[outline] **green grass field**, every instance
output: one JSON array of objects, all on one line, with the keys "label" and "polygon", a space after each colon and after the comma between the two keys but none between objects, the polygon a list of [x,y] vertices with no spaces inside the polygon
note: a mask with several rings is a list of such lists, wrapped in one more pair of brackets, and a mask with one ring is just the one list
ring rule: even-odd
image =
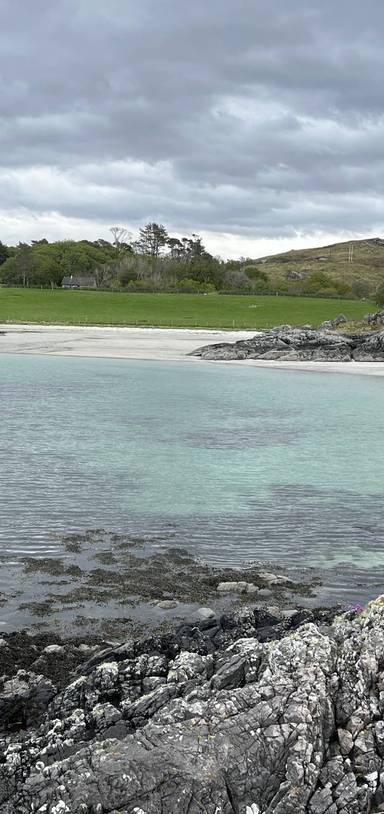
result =
[{"label": "green grass field", "polygon": [[0,288],[0,322],[75,325],[101,325],[221,328],[225,329],[264,328],[286,323],[295,325],[307,323],[316,326],[326,319],[331,319],[343,312],[349,320],[359,320],[368,312],[377,310],[373,302],[364,301],[306,298],[275,296],[245,296],[117,293],[93,291],[44,290],[13,288]]}]

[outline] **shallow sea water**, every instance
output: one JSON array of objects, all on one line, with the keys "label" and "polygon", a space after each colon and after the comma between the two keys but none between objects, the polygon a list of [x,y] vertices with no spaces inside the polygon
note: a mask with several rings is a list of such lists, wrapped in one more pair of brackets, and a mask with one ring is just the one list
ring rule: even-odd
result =
[{"label": "shallow sea water", "polygon": [[199,362],[176,363],[38,356],[0,355],[0,592],[17,580],[17,564],[22,556],[61,556],[61,535],[96,528],[149,536],[156,545],[183,545],[212,563],[237,565],[250,560],[264,560],[287,567],[310,567],[332,569],[330,593],[352,599],[367,599],[384,589],[384,457],[383,452],[384,384],[381,378],[280,370]]}]

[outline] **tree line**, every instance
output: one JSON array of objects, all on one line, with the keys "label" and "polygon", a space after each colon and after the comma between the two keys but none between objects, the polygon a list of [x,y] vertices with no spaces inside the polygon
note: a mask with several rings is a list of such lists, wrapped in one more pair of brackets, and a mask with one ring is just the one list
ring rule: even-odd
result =
[{"label": "tree line", "polygon": [[369,296],[366,282],[358,280],[352,283],[336,281],[322,271],[315,271],[302,280],[283,279],[268,272],[268,264],[248,258],[224,261],[207,252],[200,235],[196,234],[180,238],[171,236],[164,225],[151,222],[142,227],[135,239],[123,226],[110,227],[111,240],[65,240],[49,242],[46,238],[9,247],[0,241],[0,285],[39,287],[59,287],[72,278],[80,279],[80,286],[104,289],[136,291],[160,291],[194,293],[218,292],[222,293],[287,294],[302,296],[350,297],[357,298]]},{"label": "tree line", "polygon": [[135,240],[125,227],[115,226],[110,228],[111,240],[66,240],[50,242],[46,239],[34,240],[30,244],[20,243],[16,246],[7,246],[0,241],[0,283],[4,285],[27,286],[60,287],[64,279],[72,277],[80,278],[91,287],[151,291],[178,291],[207,293],[211,291],[264,291],[268,289],[268,274],[253,267],[247,268],[245,260],[224,262],[207,251],[200,236],[196,234],[180,238],[169,235],[164,225],[151,222],[141,228]]}]

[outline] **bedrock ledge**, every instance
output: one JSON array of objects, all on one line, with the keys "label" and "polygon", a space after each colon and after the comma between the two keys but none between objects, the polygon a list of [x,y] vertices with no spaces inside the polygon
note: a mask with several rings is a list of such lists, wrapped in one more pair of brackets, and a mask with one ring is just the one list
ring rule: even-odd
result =
[{"label": "bedrock ledge", "polygon": [[0,683],[0,814],[105,814],[201,814],[305,814],[358,814],[384,811],[384,597],[377,598],[362,612],[352,611],[337,617],[334,611],[303,611],[280,622],[262,610],[243,608],[231,616],[203,621],[196,626],[185,625],[174,633],[127,642],[94,654],[89,661],[81,665],[59,692],[48,677],[21,670],[12,677],[3,676]]},{"label": "bedrock ledge", "polygon": [[308,328],[294,328],[288,325],[284,325],[273,329],[260,332],[250,339],[242,340],[232,343],[221,343],[204,346],[191,353],[190,356],[198,356],[206,360],[237,360],[254,359],[278,361],[328,362],[375,362],[384,361],[384,330],[366,333],[345,334],[330,330],[315,330]]}]

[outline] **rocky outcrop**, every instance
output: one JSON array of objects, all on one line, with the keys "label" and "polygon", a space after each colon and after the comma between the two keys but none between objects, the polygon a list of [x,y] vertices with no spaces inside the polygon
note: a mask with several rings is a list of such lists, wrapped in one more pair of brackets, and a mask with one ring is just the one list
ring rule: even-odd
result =
[{"label": "rocky outcrop", "polygon": [[333,320],[328,320],[323,322],[320,326],[319,330],[332,330],[340,325],[345,324],[349,321],[346,316],[342,314],[338,314]]},{"label": "rocky outcrop", "polygon": [[377,327],[384,326],[384,310],[383,310],[376,312],[367,314],[364,318],[364,320],[367,324],[372,325]]},{"label": "rocky outcrop", "polygon": [[305,279],[307,275],[305,271],[295,270],[296,269],[291,269],[287,271],[285,276],[287,280],[301,280]]},{"label": "rocky outcrop", "polygon": [[[0,739],[0,814],[80,814],[141,814],[196,814],[204,810],[208,814],[357,814],[384,810],[384,601],[382,597],[361,613],[351,612],[329,623],[331,613],[301,611],[282,622],[263,611],[244,609],[236,616],[205,620],[195,627],[185,626],[175,634],[127,643],[96,654],[59,693],[46,688],[46,714],[18,724],[3,718]],[[36,688],[38,677],[21,675],[16,680]],[[0,700],[11,691],[4,681]]]},{"label": "rocky outcrop", "polygon": [[382,331],[368,335],[365,339],[355,350],[353,355],[355,360],[360,361],[384,361],[384,330]]},{"label": "rocky outcrop", "polygon": [[366,361],[384,361],[384,331],[372,333],[354,334],[344,334],[331,330],[315,330],[304,328],[294,328],[288,326],[281,327],[261,332],[250,339],[231,343],[223,343],[205,346],[194,351],[192,355],[208,360],[236,360],[253,359],[287,361],[310,361],[314,362],[331,361],[335,362]]}]

